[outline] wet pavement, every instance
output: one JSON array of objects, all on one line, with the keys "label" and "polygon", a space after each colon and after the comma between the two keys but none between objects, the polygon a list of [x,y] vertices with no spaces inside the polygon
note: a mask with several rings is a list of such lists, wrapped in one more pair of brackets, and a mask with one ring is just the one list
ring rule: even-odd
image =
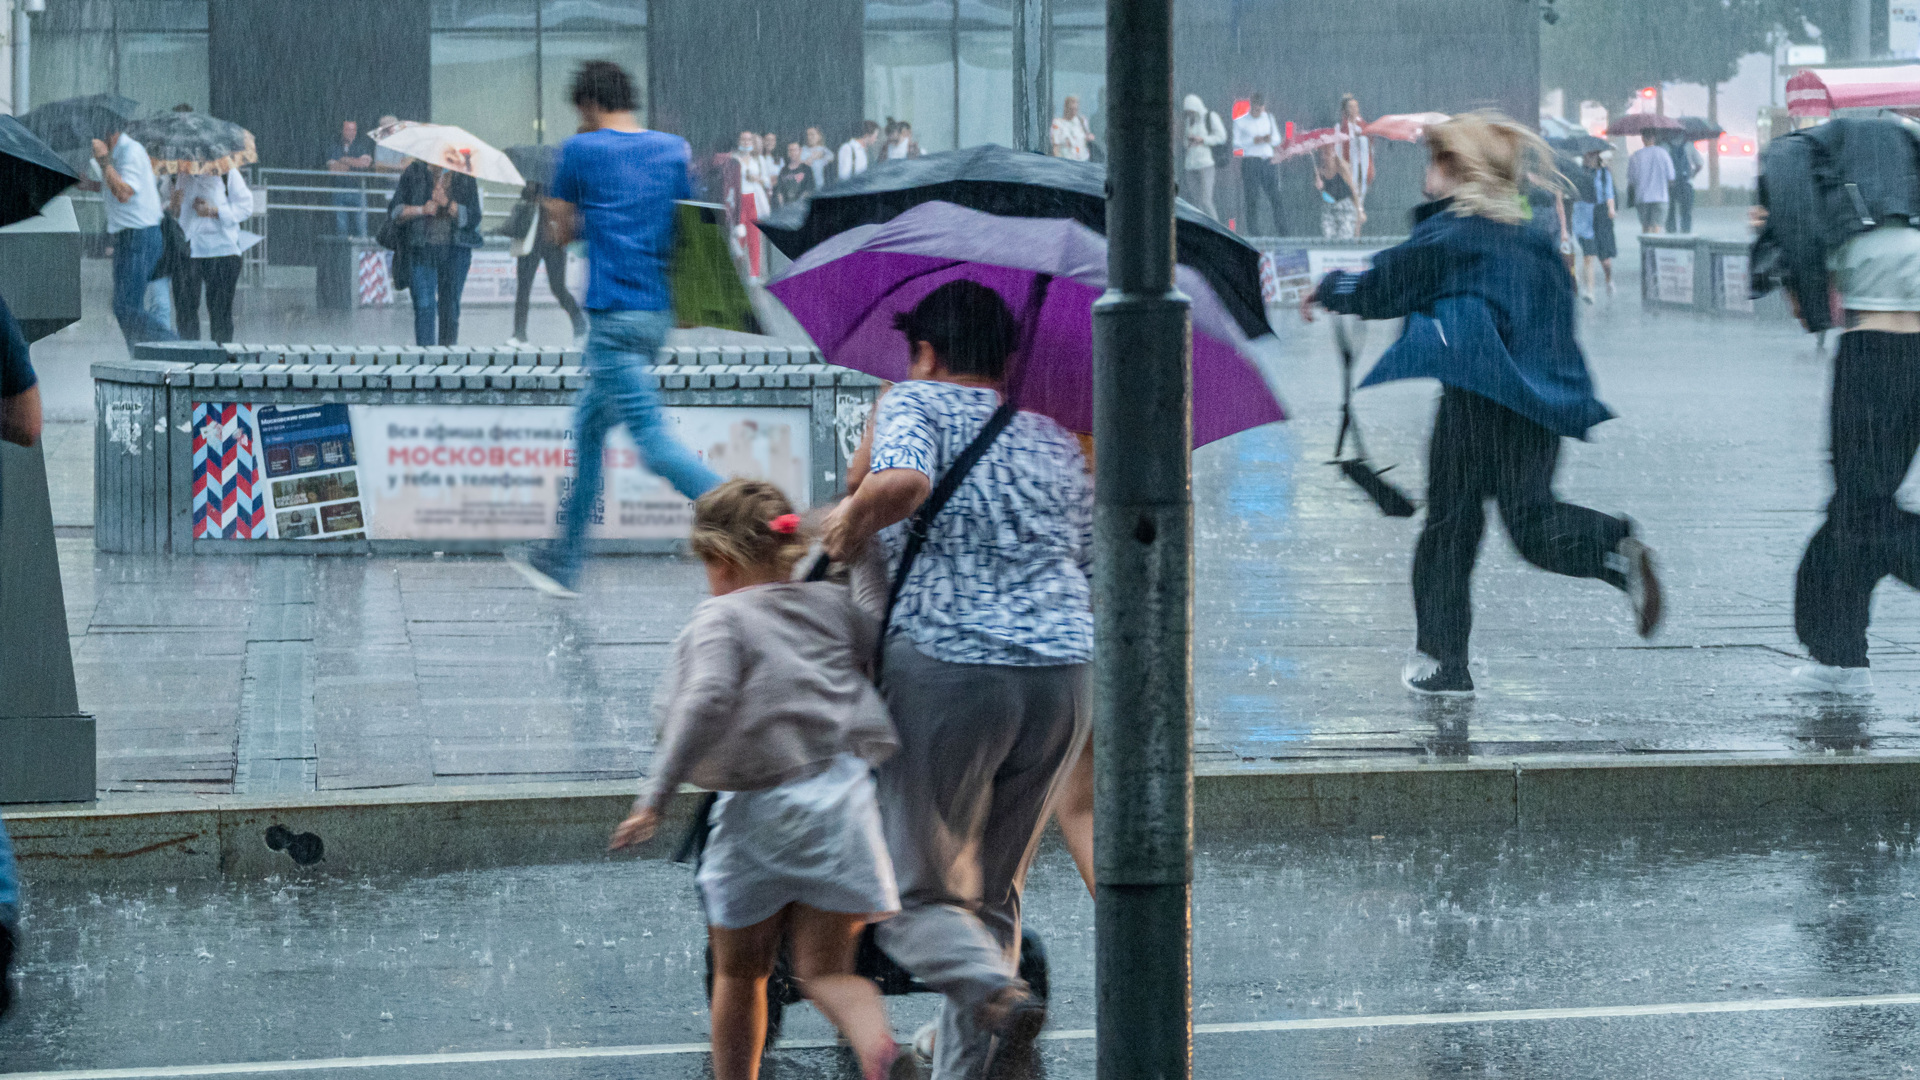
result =
[{"label": "wet pavement", "polygon": [[[1916,835],[1911,822],[1761,829],[1643,828],[1629,831],[1313,836],[1201,834],[1194,887],[1196,1076],[1890,1077],[1920,1066]],[[77,1080],[114,1068],[123,1077],[281,1072],[418,1080],[440,1077],[697,1077],[705,1074],[699,919],[687,868],[662,862],[614,863],[476,871],[421,878],[300,879],[119,889],[39,888],[27,896],[22,1009],[0,1026],[0,1072],[60,1071]],[[1063,852],[1050,842],[1035,867],[1026,907],[1052,958],[1053,1018],[1033,1075],[1092,1076],[1092,906]],[[772,1077],[853,1076],[824,1023],[805,1005],[793,1009]],[[890,998],[896,1027],[905,1032],[930,1016],[931,997]]]},{"label": "wet pavement", "polygon": [[[1493,522],[1475,580],[1477,701],[1439,706],[1409,699],[1396,677],[1414,636],[1407,578],[1419,520],[1386,520],[1328,466],[1340,390],[1329,329],[1281,316],[1283,347],[1271,367],[1293,420],[1216,443],[1196,453],[1197,583],[1196,694],[1203,757],[1255,760],[1420,758],[1548,752],[1726,751],[1777,754],[1920,750],[1920,598],[1892,581],[1877,594],[1871,651],[1880,691],[1870,703],[1847,707],[1789,692],[1785,675],[1801,653],[1791,631],[1792,572],[1830,487],[1824,453],[1827,370],[1811,338],[1790,323],[1643,311],[1628,237],[1618,294],[1583,310],[1583,337],[1602,397],[1621,415],[1565,449],[1559,489],[1568,499],[1632,516],[1659,555],[1669,594],[1669,623],[1650,643],[1634,637],[1623,597],[1599,583],[1558,578],[1522,564]],[[703,591],[698,566],[681,558],[600,559],[578,605],[542,599],[490,558],[155,558],[96,554],[90,545],[90,427],[55,424],[48,443],[81,706],[99,716],[102,786],[117,790],[243,791],[632,776],[645,768],[650,696],[673,635]],[[1408,382],[1361,392],[1357,402],[1374,458],[1417,495],[1435,386]],[[306,309],[297,290],[270,290],[242,313],[265,333],[384,340],[405,329],[395,310],[326,317]],[[54,404],[85,402],[84,357],[115,344],[92,319],[36,348]],[[468,339],[506,336],[505,309],[470,312]],[[535,336],[565,334],[557,311],[536,310]],[[1370,356],[1390,343],[1394,327],[1380,323],[1368,335]],[[1738,227],[1730,208],[1702,216],[1723,233]]]}]

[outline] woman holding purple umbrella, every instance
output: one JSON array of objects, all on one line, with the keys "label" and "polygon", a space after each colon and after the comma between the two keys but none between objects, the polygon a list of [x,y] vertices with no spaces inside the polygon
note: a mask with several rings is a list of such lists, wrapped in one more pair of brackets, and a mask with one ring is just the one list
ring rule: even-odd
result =
[{"label": "woman holding purple umbrella", "polygon": [[[1046,1005],[1018,976],[1022,883],[1040,832],[1057,798],[1061,779],[1091,725],[1086,674],[1093,644],[1089,570],[1092,542],[1092,488],[1076,439],[1056,421],[1010,404],[1004,385],[1020,329],[999,293],[972,280],[954,280],[935,289],[893,323],[911,361],[908,376],[882,397],[848,480],[854,492],[828,515],[823,537],[836,558],[852,557],[877,536],[896,575],[908,548],[908,518],[927,534],[904,580],[897,578],[884,651],[882,691],[901,747],[876,773],[887,842],[895,863],[903,910],[875,930],[879,944],[897,963],[946,996],[931,1054],[936,1079],[981,1075],[994,1044],[1031,1042],[1045,1021]],[[915,516],[958,462],[963,478],[930,524]]]}]

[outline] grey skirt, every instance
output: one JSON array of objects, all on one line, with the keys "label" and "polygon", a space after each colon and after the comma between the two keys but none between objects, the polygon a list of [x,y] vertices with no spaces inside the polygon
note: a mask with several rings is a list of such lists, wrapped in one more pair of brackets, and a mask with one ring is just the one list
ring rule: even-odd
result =
[{"label": "grey skirt", "polygon": [[696,880],[705,902],[708,923],[736,930],[765,921],[793,902],[824,911],[882,917],[898,912],[900,904],[893,866],[884,839],[870,766],[862,758],[842,753],[823,772],[764,790],[722,793],[713,807],[707,844]]}]

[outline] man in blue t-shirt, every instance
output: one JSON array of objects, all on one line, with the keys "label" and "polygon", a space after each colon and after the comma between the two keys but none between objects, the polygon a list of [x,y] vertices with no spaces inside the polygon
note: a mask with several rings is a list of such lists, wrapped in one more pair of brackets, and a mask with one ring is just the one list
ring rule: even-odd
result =
[{"label": "man in blue t-shirt", "polygon": [[722,480],[670,434],[652,379],[644,372],[675,323],[667,276],[676,238],[676,200],[690,198],[689,147],[683,138],[642,128],[634,113],[636,98],[630,74],[611,61],[588,61],[576,71],[570,97],[582,120],[581,133],[565,141],[544,207],[556,246],[584,238],[588,249],[589,282],[586,303],[591,322],[584,360],[590,379],[580,397],[575,430],[577,474],[562,508],[563,535],[557,542],[509,549],[506,559],[542,592],[575,598],[589,522],[599,518],[604,441],[613,427],[625,422],[647,468],[688,498],[696,498]]}]

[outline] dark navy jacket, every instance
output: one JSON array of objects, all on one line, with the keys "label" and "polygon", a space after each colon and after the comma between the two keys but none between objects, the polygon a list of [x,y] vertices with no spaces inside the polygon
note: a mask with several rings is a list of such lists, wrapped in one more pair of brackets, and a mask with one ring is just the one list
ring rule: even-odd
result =
[{"label": "dark navy jacket", "polygon": [[1407,242],[1374,255],[1372,269],[1362,274],[1331,272],[1316,291],[1315,301],[1333,311],[1370,319],[1407,318],[1401,338],[1386,351],[1361,386],[1409,378],[1429,378],[1486,397],[1560,434],[1583,439],[1590,427],[1614,415],[1596,399],[1584,357],[1574,335],[1574,284],[1552,242],[1537,229],[1448,213],[1450,202],[1442,199],[1416,208],[1414,226]]}]

